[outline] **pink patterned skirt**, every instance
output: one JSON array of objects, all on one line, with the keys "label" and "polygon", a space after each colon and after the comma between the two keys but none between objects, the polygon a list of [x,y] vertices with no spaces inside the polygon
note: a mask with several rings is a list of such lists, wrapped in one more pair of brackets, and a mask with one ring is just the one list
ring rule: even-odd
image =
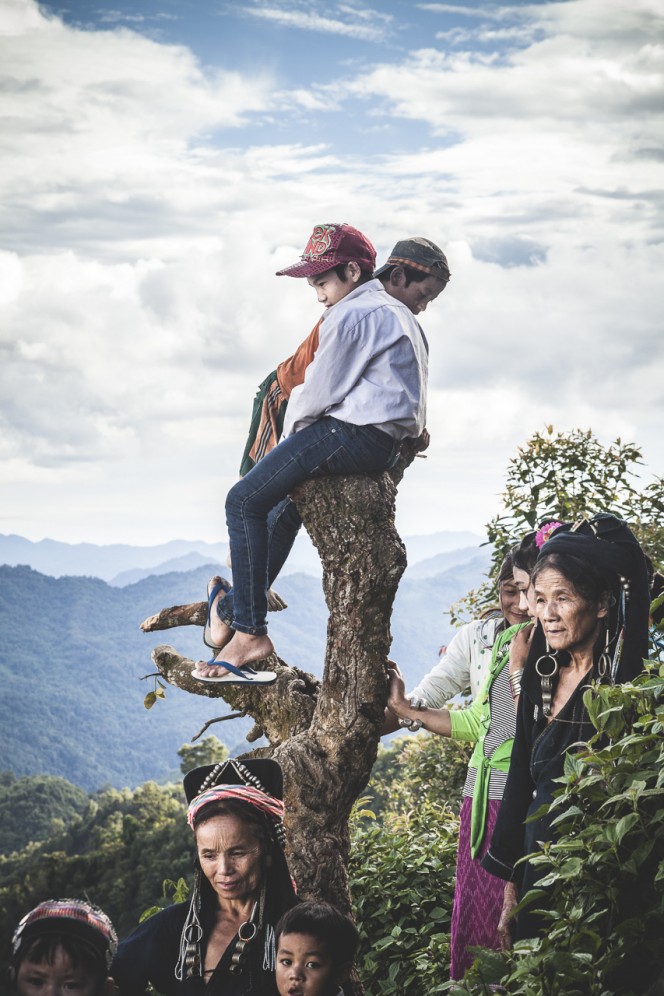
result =
[{"label": "pink patterned skirt", "polygon": [[464,796],[461,810],[457,865],[457,877],[451,927],[451,954],[450,977],[456,981],[462,978],[474,959],[473,953],[467,949],[472,946],[500,949],[497,927],[503,904],[504,882],[482,869],[480,860],[488,850],[500,805],[500,800],[489,800],[487,804],[487,821],[479,859],[472,860],[470,853],[470,840],[472,799]]}]

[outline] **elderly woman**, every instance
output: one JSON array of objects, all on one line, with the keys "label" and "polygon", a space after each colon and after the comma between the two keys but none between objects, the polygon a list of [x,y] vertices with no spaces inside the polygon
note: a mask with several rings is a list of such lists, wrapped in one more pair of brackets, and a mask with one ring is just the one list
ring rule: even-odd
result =
[{"label": "elderly woman", "polygon": [[298,902],[283,851],[283,814],[281,770],[274,760],[230,760],[222,764],[203,766],[188,773],[183,781],[189,807],[187,819],[195,835],[197,854],[195,882],[190,902],[173,905],[149,918],[121,943],[111,971],[121,996],[143,996],[149,983],[163,996],[195,996],[202,993],[229,996],[268,996],[274,993],[275,946],[273,929],[283,913]]},{"label": "elderly woman", "polygon": [[[543,804],[552,802],[556,779],[563,775],[565,755],[595,733],[583,703],[583,693],[593,679],[614,683],[631,679],[641,672],[648,645],[648,578],[644,553],[626,524],[612,515],[598,514],[592,520],[558,528],[542,548],[532,575],[530,597],[536,612],[537,626],[524,670],[510,770],[493,837],[483,865],[486,870],[510,883],[505,891],[504,922],[516,903],[536,882],[536,870],[527,862],[514,867],[520,858],[536,851],[539,842],[553,839],[547,814],[525,823]],[[527,908],[518,914],[516,935],[519,939],[538,935],[543,925]]]},{"label": "elderly woman", "polygon": [[413,706],[405,694],[404,682],[397,667],[392,670],[388,706],[400,719],[414,719],[428,731],[475,744],[464,787],[460,821],[456,885],[451,930],[451,979],[460,979],[473,962],[473,946],[500,947],[498,926],[503,904],[503,885],[480,866],[495,824],[506,780],[516,723],[516,711],[521,673],[528,650],[532,628],[528,626],[529,614],[525,593],[537,557],[536,534],[532,531],[514,548],[501,567],[501,606],[508,626],[496,639],[486,680],[469,709],[453,710]]}]

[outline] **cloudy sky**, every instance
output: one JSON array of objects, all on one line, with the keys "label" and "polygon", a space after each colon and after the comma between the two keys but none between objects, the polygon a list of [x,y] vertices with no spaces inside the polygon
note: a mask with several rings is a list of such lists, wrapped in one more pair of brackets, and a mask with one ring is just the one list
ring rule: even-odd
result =
[{"label": "cloudy sky", "polygon": [[640,444],[652,473],[664,470],[662,326],[664,105],[664,5],[659,0],[571,0],[503,5],[494,2],[418,3],[408,0],[132,0],[0,1],[0,379],[2,395],[0,532],[70,541],[154,543],[176,538],[224,538],[223,499],[236,474],[255,386],[307,334],[320,313],[313,292],[302,281],[275,277],[274,270],[297,259],[315,221],[349,221],[369,234],[383,260],[398,237],[424,234],[445,248],[453,271],[450,286],[422,319],[431,347],[428,459],[417,461],[400,490],[399,526],[404,534],[468,528],[478,531],[495,512],[507,461],[527,436],[551,422],[559,429],[592,428],[604,443],[619,437]]}]

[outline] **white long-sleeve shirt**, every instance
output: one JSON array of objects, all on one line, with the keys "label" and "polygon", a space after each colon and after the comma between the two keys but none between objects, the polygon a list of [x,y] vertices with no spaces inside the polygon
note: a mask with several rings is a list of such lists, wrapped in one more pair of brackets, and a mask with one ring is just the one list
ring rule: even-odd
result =
[{"label": "white long-sleeve shirt", "polygon": [[463,691],[470,685],[471,695],[475,699],[486,678],[491,661],[493,644],[496,638],[498,625],[504,624],[502,618],[476,620],[461,627],[455,635],[444,654],[432,669],[409,694],[425,700],[429,708],[443,708],[457,694]]},{"label": "white long-sleeve shirt", "polygon": [[319,344],[312,362],[307,367],[303,383],[292,389],[284,424],[283,436],[287,437],[327,415],[352,424],[376,426],[396,439],[419,436],[425,427],[428,356],[428,346],[422,329],[408,308],[386,293],[380,281],[374,279],[360,286],[326,311],[320,328]]}]

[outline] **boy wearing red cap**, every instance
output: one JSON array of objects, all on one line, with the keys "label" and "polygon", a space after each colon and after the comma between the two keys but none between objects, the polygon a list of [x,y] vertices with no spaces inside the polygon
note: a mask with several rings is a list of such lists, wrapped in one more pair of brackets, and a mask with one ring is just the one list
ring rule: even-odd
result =
[{"label": "boy wearing red cap", "polygon": [[386,294],[380,281],[372,278],[376,252],[365,235],[348,224],[317,224],[299,261],[277,274],[307,279],[326,310],[320,325],[318,346],[302,381],[292,389],[281,442],[262,459],[228,493],[226,511],[235,586],[228,594],[213,588],[209,596],[209,642],[220,652],[209,664],[199,663],[193,675],[200,680],[233,684],[265,684],[276,679],[273,672],[255,671],[249,666],[275,650],[266,630],[267,590],[286,560],[300,524],[296,508],[286,497],[304,480],[321,475],[381,472],[395,463],[401,439],[421,436],[425,423],[428,346],[422,330],[408,306]]},{"label": "boy wearing red cap", "polygon": [[[306,369],[314,357],[318,344],[321,319],[293,354],[268,375],[260,385],[254,402],[250,430],[240,466],[240,476],[244,476],[260,459],[276,445],[282,432],[286,407],[293,389],[303,381]],[[420,236],[412,236],[397,242],[387,260],[373,275],[380,280],[386,292],[407,306],[415,316],[423,313],[429,304],[436,300],[446,287],[451,275],[445,253],[432,241]]]}]

